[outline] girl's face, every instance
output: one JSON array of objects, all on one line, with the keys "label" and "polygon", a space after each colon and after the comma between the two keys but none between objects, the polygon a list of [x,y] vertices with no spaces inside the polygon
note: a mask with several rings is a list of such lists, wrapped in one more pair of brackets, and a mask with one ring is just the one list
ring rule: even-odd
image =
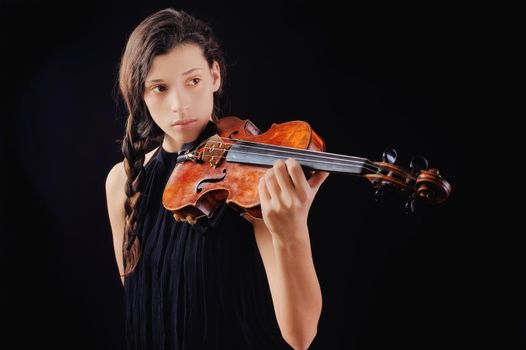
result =
[{"label": "girl's face", "polygon": [[178,152],[182,144],[194,141],[212,117],[213,105],[213,93],[219,89],[221,80],[219,66],[216,61],[210,68],[200,47],[194,44],[183,44],[176,47],[166,54],[156,56],[153,60],[151,68],[145,80],[144,93],[144,100],[154,121],[165,133],[163,147],[169,152]]}]

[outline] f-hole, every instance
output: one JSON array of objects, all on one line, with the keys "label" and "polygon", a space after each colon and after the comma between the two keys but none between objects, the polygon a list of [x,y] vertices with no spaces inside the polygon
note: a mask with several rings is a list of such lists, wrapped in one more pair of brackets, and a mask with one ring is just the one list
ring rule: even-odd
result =
[{"label": "f-hole", "polygon": [[201,186],[205,184],[206,183],[216,183],[222,181],[226,176],[226,170],[224,167],[222,171],[222,176],[214,178],[208,178],[204,179],[197,184],[196,189],[196,193],[200,193],[201,192],[203,188]]}]

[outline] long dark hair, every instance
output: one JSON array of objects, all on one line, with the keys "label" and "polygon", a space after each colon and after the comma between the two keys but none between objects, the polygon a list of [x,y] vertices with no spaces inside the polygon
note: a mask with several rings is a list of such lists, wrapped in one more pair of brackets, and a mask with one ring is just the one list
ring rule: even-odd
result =
[{"label": "long dark hair", "polygon": [[217,120],[219,109],[219,99],[226,74],[223,53],[215,36],[208,24],[183,11],[179,11],[169,8],[157,12],[144,19],[134,30],[130,36],[121,59],[119,75],[119,86],[128,114],[122,146],[122,152],[124,156],[124,165],[127,176],[125,210],[125,222],[123,248],[124,268],[125,276],[133,271],[138,261],[140,254],[140,246],[136,231],[137,225],[136,207],[141,195],[140,188],[143,176],[145,155],[150,148],[152,144],[158,144],[162,140],[163,132],[154,122],[143,99],[144,93],[144,83],[154,58],[158,55],[165,54],[178,45],[190,43],[198,45],[202,50],[205,58],[211,68],[214,61],[218,62],[222,79],[222,85],[214,94],[214,108],[211,116]]}]

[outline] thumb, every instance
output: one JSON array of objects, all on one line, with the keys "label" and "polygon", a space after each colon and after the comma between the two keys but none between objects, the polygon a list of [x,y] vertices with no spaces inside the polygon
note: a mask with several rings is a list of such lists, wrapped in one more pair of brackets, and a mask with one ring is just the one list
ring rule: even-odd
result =
[{"label": "thumb", "polygon": [[326,179],[329,175],[329,172],[316,171],[308,180],[308,182],[310,186],[314,191],[316,193],[321,185]]}]

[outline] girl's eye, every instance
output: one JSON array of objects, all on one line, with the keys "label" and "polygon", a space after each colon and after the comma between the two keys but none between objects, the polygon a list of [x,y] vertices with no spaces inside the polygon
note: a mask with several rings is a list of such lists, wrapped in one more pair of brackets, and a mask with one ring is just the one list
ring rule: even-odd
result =
[{"label": "girl's eye", "polygon": [[157,93],[166,91],[166,87],[163,85],[157,85],[152,88],[152,92],[153,91]]},{"label": "girl's eye", "polygon": [[200,83],[201,79],[202,78],[194,78],[190,80],[190,85],[196,85]]}]

